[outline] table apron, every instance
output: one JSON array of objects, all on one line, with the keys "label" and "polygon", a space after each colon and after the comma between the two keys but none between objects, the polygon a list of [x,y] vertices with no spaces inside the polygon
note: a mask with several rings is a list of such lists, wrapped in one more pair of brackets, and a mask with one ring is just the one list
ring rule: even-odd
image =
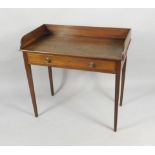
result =
[{"label": "table apron", "polygon": [[117,61],[108,60],[92,58],[87,58],[79,57],[67,56],[57,55],[45,54],[31,53],[27,53],[27,57],[29,65],[30,64],[37,65],[50,66],[62,68],[76,69],[83,70],[94,71],[99,72],[116,73],[116,71]]}]

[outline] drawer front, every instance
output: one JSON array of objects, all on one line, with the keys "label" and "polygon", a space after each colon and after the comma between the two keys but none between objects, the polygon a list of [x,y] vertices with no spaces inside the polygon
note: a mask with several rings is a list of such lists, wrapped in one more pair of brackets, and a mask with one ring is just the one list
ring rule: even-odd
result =
[{"label": "drawer front", "polygon": [[116,65],[114,61],[104,60],[95,59],[91,58],[83,58],[77,57],[65,56],[53,55],[39,54],[29,53],[27,54],[28,58],[28,63],[30,64],[34,64],[50,66],[65,68],[77,69],[84,70],[94,71],[105,72],[115,73],[116,67],[115,67]]}]

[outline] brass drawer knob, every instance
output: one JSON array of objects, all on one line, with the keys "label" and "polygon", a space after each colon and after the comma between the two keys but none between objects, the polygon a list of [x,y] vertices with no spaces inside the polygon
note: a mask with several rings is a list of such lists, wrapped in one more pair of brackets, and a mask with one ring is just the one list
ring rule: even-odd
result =
[{"label": "brass drawer knob", "polygon": [[47,63],[51,63],[51,59],[48,57],[46,57],[44,62]]},{"label": "brass drawer knob", "polygon": [[90,68],[95,68],[96,66],[97,65],[93,62],[90,62],[89,65]]}]

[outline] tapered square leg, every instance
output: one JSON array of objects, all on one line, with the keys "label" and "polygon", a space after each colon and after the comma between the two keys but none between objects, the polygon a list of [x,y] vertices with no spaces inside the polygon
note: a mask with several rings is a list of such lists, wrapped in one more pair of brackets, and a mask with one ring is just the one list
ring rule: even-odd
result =
[{"label": "tapered square leg", "polygon": [[51,95],[54,96],[54,89],[53,82],[52,69],[49,65],[48,67],[49,79],[50,83]]},{"label": "tapered square leg", "polygon": [[117,67],[117,71],[115,77],[115,99],[114,114],[114,130],[116,133],[117,129],[117,125],[118,113],[118,108],[120,96],[120,87],[121,73],[121,63],[122,62],[118,63]]},{"label": "tapered square leg", "polygon": [[124,89],[125,78],[126,70],[127,58],[126,59],[124,63],[122,71],[121,84],[121,91],[120,102],[120,106],[122,106],[123,99]]},{"label": "tapered square leg", "polygon": [[36,100],[34,88],[33,79],[32,75],[31,66],[29,63],[28,65],[27,56],[24,52],[23,54],[24,61],[27,77],[29,86],[32,102],[34,111],[35,117],[38,117],[38,110],[37,109]]}]

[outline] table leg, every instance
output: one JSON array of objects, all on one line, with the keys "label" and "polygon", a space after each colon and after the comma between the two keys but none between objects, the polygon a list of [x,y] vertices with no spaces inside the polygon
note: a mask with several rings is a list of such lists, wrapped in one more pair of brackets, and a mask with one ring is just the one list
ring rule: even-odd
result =
[{"label": "table leg", "polygon": [[118,113],[118,109],[120,94],[120,85],[121,71],[121,65],[122,64],[118,63],[117,68],[118,68],[115,76],[115,99],[114,114],[114,130],[116,133],[117,129],[117,125]]},{"label": "table leg", "polygon": [[53,81],[52,73],[52,69],[49,65],[48,67],[49,79],[50,83],[51,95],[54,96],[54,92]]},{"label": "table leg", "polygon": [[124,87],[125,79],[126,67],[127,61],[127,57],[124,63],[122,71],[122,75],[121,88],[121,93],[120,102],[120,106],[122,106],[123,98]]},{"label": "table leg", "polygon": [[35,117],[38,117],[38,112],[37,107],[35,94],[33,80],[31,66],[29,63],[28,65],[27,56],[24,52],[23,55],[25,66],[27,77],[30,91],[32,102],[34,111]]}]

